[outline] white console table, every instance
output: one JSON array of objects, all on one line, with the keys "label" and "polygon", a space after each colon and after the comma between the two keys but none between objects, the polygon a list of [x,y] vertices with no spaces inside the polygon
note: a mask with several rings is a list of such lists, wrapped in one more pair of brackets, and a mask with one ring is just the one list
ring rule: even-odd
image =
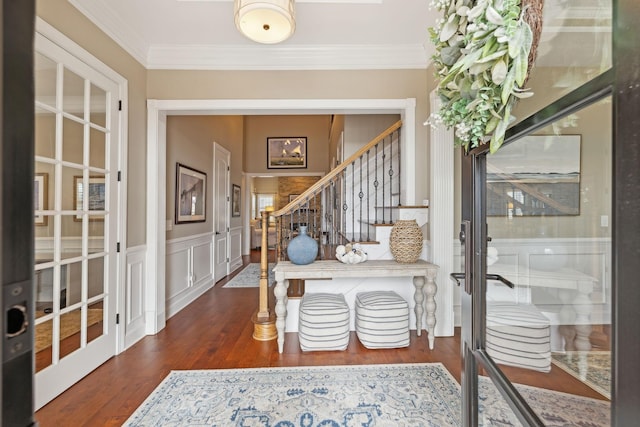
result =
[{"label": "white console table", "polygon": [[[590,336],[592,330],[590,316],[593,305],[590,296],[597,282],[595,278],[573,269],[563,268],[551,271],[536,270],[517,265],[497,263],[488,267],[488,272],[501,275],[516,285],[531,288],[551,288],[557,290],[561,306],[559,324],[563,326],[562,334],[568,346],[567,350],[578,350],[587,351],[591,349]],[[569,328],[565,325],[574,325]]]},{"label": "white console table", "polygon": [[[276,302],[275,309],[278,347],[279,353],[283,352],[287,311],[287,291],[289,284],[289,279],[322,279],[345,278],[382,277],[413,277],[417,336],[420,336],[422,328],[421,321],[424,310],[424,303],[426,307],[426,325],[430,350],[434,348],[434,330],[436,322],[435,312],[436,308],[435,297],[437,287],[435,280],[438,270],[438,266],[421,260],[411,264],[402,264],[392,260],[371,260],[358,264],[344,264],[336,260],[322,260],[306,265],[297,265],[287,261],[279,261],[274,269],[276,283],[274,291]],[[423,288],[426,295],[426,305],[423,293]]]}]

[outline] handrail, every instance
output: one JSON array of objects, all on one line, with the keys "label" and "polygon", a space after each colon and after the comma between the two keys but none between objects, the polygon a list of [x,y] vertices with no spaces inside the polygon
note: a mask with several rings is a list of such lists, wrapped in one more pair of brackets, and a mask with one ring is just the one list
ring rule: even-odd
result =
[{"label": "handrail", "polygon": [[402,126],[402,121],[400,120],[388,128],[375,138],[365,145],[334,169],[311,186],[296,198],[279,210],[272,213],[272,217],[279,217],[292,212],[296,208],[301,206],[306,203],[306,199],[325,187],[337,176],[345,170],[350,164],[354,162],[377,144]]}]

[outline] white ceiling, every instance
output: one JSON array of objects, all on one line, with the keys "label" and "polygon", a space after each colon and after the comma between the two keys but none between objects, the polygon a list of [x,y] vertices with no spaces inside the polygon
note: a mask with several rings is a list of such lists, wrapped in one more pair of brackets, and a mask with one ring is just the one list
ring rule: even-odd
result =
[{"label": "white ceiling", "polygon": [[[233,0],[67,0],[146,67],[152,69],[349,69],[426,68],[433,51],[427,30],[441,14],[429,8],[429,0],[296,0],[296,31],[291,38],[277,45],[262,45],[246,39],[235,28],[233,16]],[[547,0],[545,6],[545,21],[538,65],[563,64],[569,51],[572,56],[583,57],[577,62],[593,62],[594,46],[581,37],[610,32],[610,0]],[[581,52],[586,45],[588,51]]]}]

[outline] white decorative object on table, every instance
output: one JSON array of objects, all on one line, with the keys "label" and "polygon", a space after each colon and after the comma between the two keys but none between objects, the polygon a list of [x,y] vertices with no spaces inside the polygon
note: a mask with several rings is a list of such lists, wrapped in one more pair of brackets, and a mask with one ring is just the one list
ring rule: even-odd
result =
[{"label": "white decorative object on table", "polygon": [[363,262],[367,260],[367,253],[362,250],[359,244],[355,244],[339,245],[336,249],[336,258],[341,262],[347,264],[355,264]]},{"label": "white decorative object on table", "polygon": [[498,252],[497,248],[493,247],[488,247],[487,250],[487,264],[488,266],[492,265],[497,262],[499,258],[498,256]]}]

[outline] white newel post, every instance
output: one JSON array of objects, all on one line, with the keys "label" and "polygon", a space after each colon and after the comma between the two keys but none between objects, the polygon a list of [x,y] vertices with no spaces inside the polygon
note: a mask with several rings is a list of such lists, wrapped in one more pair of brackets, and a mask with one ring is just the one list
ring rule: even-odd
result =
[{"label": "white newel post", "polygon": [[[436,128],[432,128],[430,134],[430,167],[431,173],[429,210],[430,216],[431,262],[440,267],[437,275],[438,291],[436,295],[437,312],[437,320],[435,331],[435,336],[452,336],[454,332],[454,311],[453,307],[454,285],[450,279],[450,273],[456,271],[453,260],[454,242],[454,140],[453,132],[442,125]],[[439,107],[439,101],[434,90],[430,96],[431,112],[437,111]]]}]

